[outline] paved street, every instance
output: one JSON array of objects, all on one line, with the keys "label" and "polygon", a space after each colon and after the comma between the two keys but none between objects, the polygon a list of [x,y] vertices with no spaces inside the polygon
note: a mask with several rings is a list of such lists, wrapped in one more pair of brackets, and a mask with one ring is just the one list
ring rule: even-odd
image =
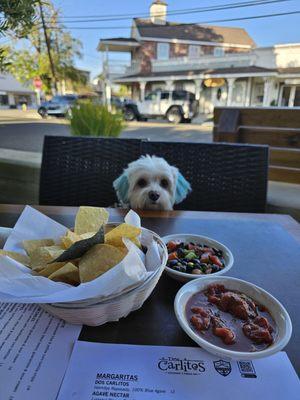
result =
[{"label": "paved street", "polygon": [[37,152],[42,152],[43,140],[45,135],[62,135],[66,136],[69,135],[69,127],[64,124],[59,124],[39,122],[25,122],[21,123],[0,123],[0,148],[28,151]]},{"label": "paved street", "polygon": [[184,142],[188,141],[197,142],[207,142],[212,140],[211,130],[211,126],[207,125],[193,124],[185,124],[173,125],[165,121],[161,122],[136,122],[130,123],[120,137],[133,138],[147,138],[154,141],[180,141]]},{"label": "paved street", "polygon": [[[18,119],[11,114],[6,113],[0,112],[0,148],[38,152],[42,152],[43,139],[45,135],[58,135],[69,136],[70,132],[69,127],[64,119],[56,119],[42,120],[36,117],[36,113],[30,112],[22,114],[18,113]],[[206,142],[211,140],[211,128],[209,125],[189,124],[172,125],[166,122],[136,122],[130,123],[121,135],[121,137],[128,138],[149,138],[150,140]]]}]

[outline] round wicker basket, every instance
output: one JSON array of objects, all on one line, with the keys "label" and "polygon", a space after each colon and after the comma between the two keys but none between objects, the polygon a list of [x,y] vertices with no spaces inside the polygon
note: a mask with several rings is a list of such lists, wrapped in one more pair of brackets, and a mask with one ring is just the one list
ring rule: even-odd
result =
[{"label": "round wicker basket", "polygon": [[[131,312],[139,309],[150,295],[158,282],[165,267],[167,261],[168,253],[165,245],[161,238],[155,233],[150,231],[159,247],[161,256],[161,262],[158,268],[143,283],[136,287],[127,289],[121,293],[115,295],[108,298],[96,298],[73,302],[63,303],[41,304],[39,305],[51,314],[62,319],[71,324],[83,324],[91,326],[98,326],[111,321],[118,321],[120,318],[125,317]],[[141,228],[146,231],[148,229]]]}]

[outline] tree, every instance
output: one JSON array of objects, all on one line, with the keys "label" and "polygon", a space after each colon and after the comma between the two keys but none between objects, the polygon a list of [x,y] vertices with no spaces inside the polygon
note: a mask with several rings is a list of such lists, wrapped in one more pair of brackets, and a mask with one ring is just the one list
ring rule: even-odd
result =
[{"label": "tree", "polygon": [[[75,57],[81,57],[82,44],[79,40],[72,37],[70,33],[65,30],[63,26],[58,23],[59,11],[54,8],[52,3],[43,3],[43,12],[46,23],[47,35],[49,42],[52,60],[52,67],[49,59],[49,55],[46,42],[43,33],[43,26],[37,23],[34,28],[27,34],[27,38],[29,45],[25,50],[11,50],[10,60],[11,64],[9,68],[10,72],[19,80],[24,83],[30,81],[37,76],[41,78],[43,82],[43,90],[47,93],[51,93],[51,90],[54,85],[54,79],[60,83],[59,87],[69,81],[82,85],[86,83],[85,75],[75,68]],[[47,29],[49,25],[52,29]],[[55,69],[53,74],[53,64]]]},{"label": "tree", "polygon": [[51,93],[51,80],[52,78],[48,59],[47,54],[43,53],[39,54],[30,50],[20,50],[18,51],[11,51],[10,58],[10,64],[8,69],[19,81],[23,83],[28,84],[28,82],[32,83],[35,77],[40,77],[43,82],[43,91]]},{"label": "tree", "polygon": [[0,72],[2,73],[7,72],[11,65],[11,61],[10,61],[8,56],[9,54],[9,47],[1,47],[0,50]]},{"label": "tree", "polygon": [[32,28],[36,20],[37,16],[37,10],[36,6],[39,0],[0,0],[0,12],[1,16],[0,29],[0,34],[4,34],[12,30],[17,37],[25,37]]},{"label": "tree", "polygon": [[118,90],[115,94],[120,97],[129,97],[130,93],[130,88],[129,90],[128,86],[124,85],[120,85]]}]

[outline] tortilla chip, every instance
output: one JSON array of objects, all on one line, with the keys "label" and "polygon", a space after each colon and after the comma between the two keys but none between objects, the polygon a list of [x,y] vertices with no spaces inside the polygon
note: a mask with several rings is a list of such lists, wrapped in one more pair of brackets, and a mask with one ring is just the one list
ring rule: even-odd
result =
[{"label": "tortilla chip", "polygon": [[46,265],[55,259],[61,254],[65,251],[59,246],[55,245],[56,246],[46,246],[37,248],[32,254],[30,260],[30,265],[32,269],[36,271],[40,271],[45,268],[45,264]]},{"label": "tortilla chip", "polygon": [[52,239],[43,239],[39,240],[25,240],[22,242],[25,250],[29,257],[30,256],[33,255],[32,254],[37,248],[47,246],[51,246],[55,244],[54,240]]},{"label": "tortilla chip", "polygon": [[109,215],[107,211],[103,208],[95,207],[83,206],[80,207],[75,220],[75,227],[74,232],[79,235],[89,232],[97,232],[101,226],[107,223]]},{"label": "tortilla chip", "polygon": [[110,232],[110,231],[114,229],[119,225],[117,224],[112,224],[114,223],[105,225],[104,229],[105,233],[106,234]]},{"label": "tortilla chip", "polygon": [[139,247],[140,247],[140,241],[139,243],[138,237],[141,233],[141,229],[125,223],[123,223],[107,233],[105,236],[105,243],[116,247],[124,247],[124,244],[122,238],[127,238],[129,239]]},{"label": "tortilla chip", "polygon": [[123,258],[128,254],[128,250],[126,246],[122,247],[117,247],[118,250],[123,254]]},{"label": "tortilla chip", "polygon": [[47,265],[42,269],[43,270],[37,272],[37,275],[41,276],[48,277],[55,272],[64,266],[67,263],[55,263]]},{"label": "tortilla chip", "polygon": [[24,254],[19,253],[11,251],[8,251],[0,249],[0,255],[8,256],[13,259],[20,263],[25,264],[23,265],[29,266],[30,262],[30,260],[28,256]]},{"label": "tortilla chip", "polygon": [[70,262],[69,262],[56,271],[52,273],[49,277],[50,280],[67,283],[71,285],[77,285],[80,283],[79,276],[79,269],[75,265]]},{"label": "tortilla chip", "polygon": [[96,245],[85,254],[81,259],[79,263],[79,273],[81,282],[88,282],[93,280],[101,275],[119,263],[124,257],[124,253],[115,247],[105,244]]},{"label": "tortilla chip", "polygon": [[72,231],[70,230],[68,230],[66,234],[61,239],[62,244],[65,249],[67,249],[76,242],[80,240],[82,240],[82,238],[78,235]]},{"label": "tortilla chip", "polygon": [[82,239],[74,243],[67,249],[63,251],[64,252],[52,261],[54,262],[64,262],[71,261],[77,259],[81,257],[95,245],[98,244],[103,244],[104,242],[104,228],[102,225],[99,230],[95,235],[91,237],[86,239]]},{"label": "tortilla chip", "polygon": [[97,233],[95,232],[88,232],[80,235],[81,240],[86,239],[88,239],[92,237]]},{"label": "tortilla chip", "polygon": [[51,257],[53,259],[57,257],[64,252],[64,250],[61,246],[57,245],[52,245],[54,246],[46,246],[45,248]]}]

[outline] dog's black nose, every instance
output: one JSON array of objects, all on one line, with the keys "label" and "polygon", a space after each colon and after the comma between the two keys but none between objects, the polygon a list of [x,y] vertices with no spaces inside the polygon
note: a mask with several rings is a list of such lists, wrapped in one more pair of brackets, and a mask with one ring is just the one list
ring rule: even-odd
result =
[{"label": "dog's black nose", "polygon": [[154,202],[155,202],[159,199],[160,195],[158,192],[154,191],[150,191],[148,194],[149,199]]}]

